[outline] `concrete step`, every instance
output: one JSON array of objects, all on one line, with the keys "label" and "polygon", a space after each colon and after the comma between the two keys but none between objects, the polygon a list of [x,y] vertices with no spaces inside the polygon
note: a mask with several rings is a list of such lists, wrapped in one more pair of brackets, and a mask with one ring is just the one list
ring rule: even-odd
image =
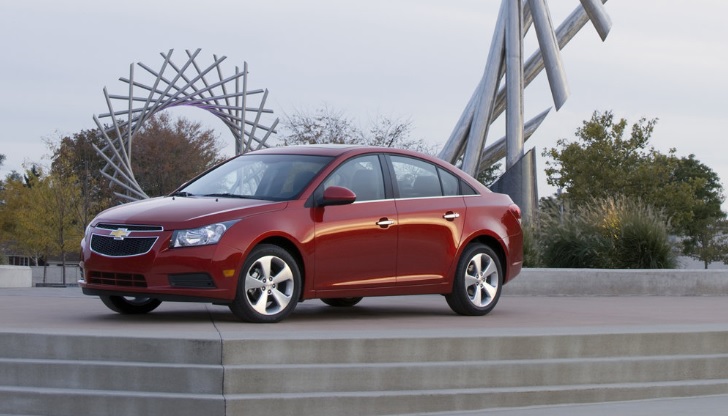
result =
[{"label": "concrete step", "polygon": [[0,358],[41,359],[104,361],[143,363],[185,363],[205,365],[220,365],[222,358],[221,339],[175,338],[129,337],[110,336],[70,335],[51,333],[0,333],[0,345],[4,346],[0,352]]},{"label": "concrete step", "polygon": [[227,395],[227,415],[259,415],[270,414],[271,410],[277,415],[323,414],[322,409],[328,414],[344,416],[353,415],[384,415],[467,411],[488,409],[582,403],[594,403],[672,397],[689,397],[725,394],[728,390],[728,379],[650,383],[633,383],[507,388],[371,392],[288,394]]},{"label": "concrete step", "polygon": [[728,331],[702,331],[692,332],[624,333],[508,335],[469,337],[356,338],[334,339],[254,339],[242,341],[223,340],[223,365],[227,365],[367,363],[420,362],[425,356],[427,362],[472,361],[614,357],[629,357],[728,353]]},{"label": "concrete step", "polygon": [[55,389],[32,387],[18,387],[0,386],[0,413],[9,413],[17,415],[34,415],[57,416],[86,415],[121,416],[144,415],[173,415],[178,416],[225,415],[225,402],[222,396],[218,394],[175,393],[114,391],[86,389]]},{"label": "concrete step", "polygon": [[322,414],[389,414],[483,409],[487,408],[627,400],[721,394],[728,394],[728,331],[689,332],[515,335],[452,338],[444,337],[317,339],[219,339],[125,338],[106,336],[66,336],[58,334],[0,334],[0,413],[59,416],[85,414],[124,415],[157,414],[193,415]]},{"label": "concrete step", "polygon": [[387,364],[226,366],[225,372],[225,394],[265,394],[275,392],[296,393],[419,390],[553,386],[579,384],[606,384],[636,382],[642,383],[691,380],[728,379],[728,354],[706,355],[612,358],[451,362],[393,363]]},{"label": "concrete step", "polygon": [[193,392],[201,394],[222,394],[222,378],[223,368],[219,365],[167,364],[65,360],[11,359],[0,359],[0,386],[76,389],[173,393],[182,393]]}]

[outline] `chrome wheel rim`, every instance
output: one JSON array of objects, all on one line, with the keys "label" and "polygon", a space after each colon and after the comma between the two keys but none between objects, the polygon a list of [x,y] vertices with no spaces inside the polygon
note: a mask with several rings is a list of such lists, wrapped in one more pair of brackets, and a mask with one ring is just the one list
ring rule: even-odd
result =
[{"label": "chrome wheel rim", "polygon": [[500,281],[497,267],[495,261],[488,255],[480,252],[470,259],[465,271],[464,282],[466,293],[470,302],[476,307],[481,308],[486,307],[495,300],[499,287]]},{"label": "chrome wheel rim", "polygon": [[294,288],[294,277],[289,265],[282,259],[276,256],[263,256],[255,261],[247,271],[245,278],[245,288],[246,300],[255,311],[262,315],[275,315],[285,309],[291,301]]}]

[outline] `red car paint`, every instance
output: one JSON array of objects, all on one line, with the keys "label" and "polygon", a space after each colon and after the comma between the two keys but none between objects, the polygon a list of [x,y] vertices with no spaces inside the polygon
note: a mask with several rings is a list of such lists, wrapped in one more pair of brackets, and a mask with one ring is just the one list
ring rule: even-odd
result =
[{"label": "red car paint", "polygon": [[[341,298],[417,294],[447,294],[452,292],[457,265],[466,247],[475,242],[488,246],[500,257],[503,285],[520,273],[522,262],[522,236],[519,211],[508,196],[494,193],[460,170],[436,158],[411,151],[359,146],[302,146],[265,149],[234,158],[194,179],[170,196],[124,204],[104,211],[92,221],[82,242],[84,277],[80,284],[85,294],[110,297],[139,297],[178,301],[198,301],[230,304],[236,299],[238,286],[244,278],[243,264],[253,248],[261,244],[281,246],[295,258],[303,280],[299,300],[318,298]],[[296,157],[319,156],[318,162],[322,167],[297,195],[240,199],[223,196],[188,196],[184,194],[209,173],[242,157]],[[355,195],[345,187],[331,186],[328,194],[341,204],[320,206],[325,184],[335,184],[337,168],[347,161],[364,156],[381,163],[378,182],[384,182],[384,193],[369,200],[350,203],[345,197]],[[413,162],[439,172],[440,190],[446,192],[446,181],[459,195],[429,196],[405,195],[404,184],[396,181],[395,176],[409,179],[409,174],[394,172],[392,157],[401,162]],[[176,230],[189,229],[236,220],[215,244],[186,247],[171,247],[171,241]],[[115,247],[157,238],[147,253],[105,252],[116,248],[92,248],[92,238]]]}]

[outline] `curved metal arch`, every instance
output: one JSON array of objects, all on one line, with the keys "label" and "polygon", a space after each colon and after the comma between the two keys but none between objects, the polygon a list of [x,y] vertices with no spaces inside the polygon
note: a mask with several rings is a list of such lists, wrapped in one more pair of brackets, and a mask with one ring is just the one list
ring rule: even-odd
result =
[{"label": "curved metal arch", "polygon": [[[102,148],[93,146],[107,163],[100,173],[114,184],[126,190],[127,194],[115,193],[118,197],[129,200],[149,198],[135,179],[132,167],[132,144],[134,136],[145,122],[158,112],[177,106],[189,106],[206,110],[224,123],[234,136],[236,155],[267,146],[267,141],[279,122],[278,117],[271,121],[269,115],[274,112],[266,107],[268,89],[248,89],[248,65],[245,61],[242,70],[236,66],[233,75],[224,76],[221,64],[227,59],[213,54],[213,63],[201,67],[197,59],[202,49],[186,50],[187,59],[180,65],[172,60],[173,48],[166,53],[160,53],[164,61],[158,71],[142,63],[136,64],[152,83],[144,83],[135,77],[135,64],[130,64],[129,77],[118,79],[128,85],[128,95],[109,94],[106,88],[103,89],[109,112],[92,116],[106,144]],[[104,127],[101,122],[102,118],[110,118],[111,127]],[[122,103],[117,110],[114,105],[118,102]]]}]

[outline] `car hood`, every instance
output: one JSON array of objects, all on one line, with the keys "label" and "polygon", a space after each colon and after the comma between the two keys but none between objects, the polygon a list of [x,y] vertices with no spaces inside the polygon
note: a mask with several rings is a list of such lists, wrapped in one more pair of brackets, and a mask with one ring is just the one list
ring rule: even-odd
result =
[{"label": "car hood", "polygon": [[204,197],[159,197],[120,205],[109,209],[101,213],[94,219],[93,224],[102,223],[119,224],[160,225],[167,229],[190,228],[207,225],[211,223],[232,220],[271,211],[281,210],[287,206],[287,202],[277,202],[249,199]]}]

